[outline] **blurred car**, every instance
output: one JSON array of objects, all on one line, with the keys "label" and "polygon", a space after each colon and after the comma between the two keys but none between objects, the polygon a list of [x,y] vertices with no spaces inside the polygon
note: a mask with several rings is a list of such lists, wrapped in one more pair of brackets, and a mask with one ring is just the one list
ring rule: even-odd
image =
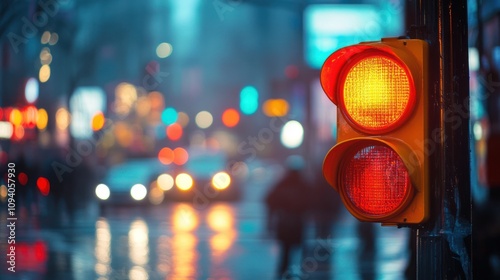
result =
[{"label": "blurred car", "polygon": [[166,201],[189,201],[195,203],[205,203],[208,201],[220,200],[227,201],[234,201],[240,199],[241,195],[241,181],[227,170],[228,159],[224,152],[202,149],[190,149],[189,154],[189,159],[185,165],[172,167],[171,171],[160,173],[156,181],[156,185],[164,192]]},{"label": "blurred car", "polygon": [[155,175],[165,171],[167,167],[159,162],[157,158],[142,158],[140,159],[132,159],[112,167],[108,171],[102,182],[95,187],[95,193],[101,204],[138,204],[147,203],[148,201],[147,197],[150,192],[150,187],[151,183],[154,179]]}]

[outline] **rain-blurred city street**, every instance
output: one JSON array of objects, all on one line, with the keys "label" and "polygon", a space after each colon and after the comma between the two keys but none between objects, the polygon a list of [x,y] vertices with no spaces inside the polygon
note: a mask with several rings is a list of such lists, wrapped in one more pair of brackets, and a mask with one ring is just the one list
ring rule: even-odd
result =
[{"label": "rain-blurred city street", "polygon": [[[461,259],[451,266],[471,270],[472,255],[455,248],[473,243],[481,279],[500,275],[500,226],[498,159],[500,155],[499,77],[500,55],[498,38],[500,7],[495,1],[468,1],[469,57],[470,93],[463,116],[453,112],[448,126],[470,132],[452,143],[470,145],[470,161],[464,160],[448,168],[469,181],[438,182],[432,156],[447,156],[445,140],[427,143],[431,137],[445,137],[429,131],[450,113],[446,111],[435,121],[429,111],[447,106],[432,103],[431,82],[423,81],[432,62],[428,57],[408,66],[397,58],[403,48],[415,49],[414,42],[427,48],[426,41],[409,37],[414,34],[423,37],[425,26],[415,26],[420,1],[384,0],[156,0],[134,1],[108,0],[3,0],[0,5],[0,279],[73,279],[77,280],[148,279],[416,279],[416,245],[424,253],[425,242],[437,236],[444,245],[456,246],[449,259]],[[457,187],[456,198],[469,198],[452,213],[436,207],[447,203],[432,186]],[[463,214],[458,210],[471,209],[474,202],[474,236],[467,221],[441,216]],[[428,232],[438,221],[461,230]],[[369,43],[347,48],[361,42],[380,41],[387,45],[369,51]],[[344,86],[359,96],[332,97]],[[439,54],[438,45],[429,44],[429,54]],[[417,135],[406,143],[395,138],[412,134]],[[352,97],[352,116],[344,102]],[[334,74],[345,80],[333,86]],[[359,118],[375,127],[360,125]],[[376,122],[393,122],[380,128]],[[420,128],[408,126],[422,120]],[[341,149],[331,149],[340,142]]]}]

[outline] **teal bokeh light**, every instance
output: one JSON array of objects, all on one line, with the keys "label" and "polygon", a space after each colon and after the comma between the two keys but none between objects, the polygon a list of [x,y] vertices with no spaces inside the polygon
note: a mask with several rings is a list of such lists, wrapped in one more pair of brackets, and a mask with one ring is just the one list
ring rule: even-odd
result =
[{"label": "teal bokeh light", "polygon": [[176,122],[178,118],[178,114],[176,110],[175,109],[171,107],[167,107],[162,113],[161,117],[162,121],[165,125],[170,125]]},{"label": "teal bokeh light", "polygon": [[240,95],[240,109],[244,114],[249,115],[250,115],[256,112],[258,108],[258,92],[256,88],[252,86],[246,86],[241,90]]}]

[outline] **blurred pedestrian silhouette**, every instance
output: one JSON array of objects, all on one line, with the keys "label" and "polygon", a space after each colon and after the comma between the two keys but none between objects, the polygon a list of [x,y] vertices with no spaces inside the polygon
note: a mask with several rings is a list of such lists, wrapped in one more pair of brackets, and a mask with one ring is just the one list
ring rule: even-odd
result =
[{"label": "blurred pedestrian silhouette", "polygon": [[314,182],[312,190],[312,206],[313,214],[316,226],[316,237],[322,239],[331,238],[332,235],[333,225],[338,218],[341,208],[342,203],[339,195],[332,186],[329,185],[321,172],[316,175],[313,182]]},{"label": "blurred pedestrian silhouette", "polygon": [[375,259],[376,255],[375,248],[375,224],[370,222],[358,222],[357,227],[357,231],[360,241],[358,255],[358,268],[361,280],[370,280],[375,279],[376,272],[375,269]]},{"label": "blurred pedestrian silhouette", "polygon": [[274,233],[281,247],[280,258],[278,265],[279,278],[286,272],[290,264],[290,258],[292,247],[301,247],[303,240],[303,233],[305,221],[305,214],[309,207],[309,191],[304,180],[301,175],[300,171],[303,165],[300,160],[292,159],[288,164],[289,169],[284,176],[270,191],[265,200],[268,211],[268,229]]}]

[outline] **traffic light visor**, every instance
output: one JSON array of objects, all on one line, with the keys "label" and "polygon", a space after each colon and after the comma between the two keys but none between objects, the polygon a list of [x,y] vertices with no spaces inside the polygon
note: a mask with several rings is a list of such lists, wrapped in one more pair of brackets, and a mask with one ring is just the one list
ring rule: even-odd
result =
[{"label": "traffic light visor", "polygon": [[369,134],[385,133],[398,127],[411,115],[416,103],[416,94],[414,81],[409,67],[388,48],[377,48],[366,45],[357,45],[339,50],[330,56],[326,61],[322,69],[321,78],[322,85],[329,98],[338,105],[341,112],[356,129]]}]

